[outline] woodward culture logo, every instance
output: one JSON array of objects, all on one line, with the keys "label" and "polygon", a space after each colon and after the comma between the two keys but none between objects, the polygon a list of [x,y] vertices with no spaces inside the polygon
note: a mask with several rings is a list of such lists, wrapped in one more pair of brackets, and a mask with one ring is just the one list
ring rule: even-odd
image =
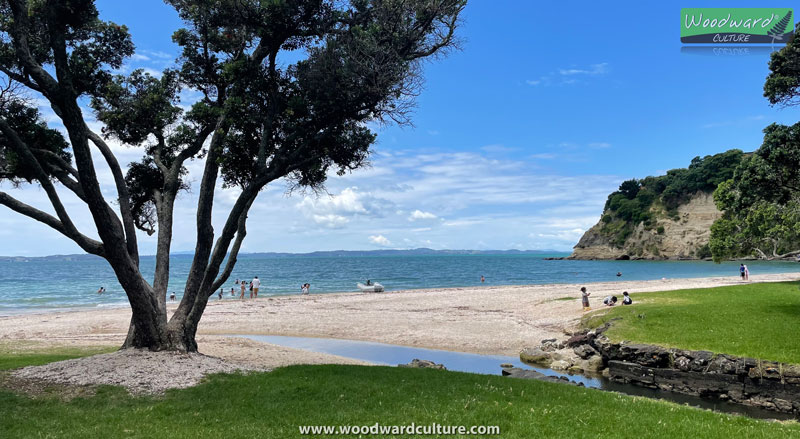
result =
[{"label": "woodward culture logo", "polygon": [[708,43],[715,44],[785,44],[794,33],[793,10],[789,8],[681,8],[681,43],[698,44]]}]

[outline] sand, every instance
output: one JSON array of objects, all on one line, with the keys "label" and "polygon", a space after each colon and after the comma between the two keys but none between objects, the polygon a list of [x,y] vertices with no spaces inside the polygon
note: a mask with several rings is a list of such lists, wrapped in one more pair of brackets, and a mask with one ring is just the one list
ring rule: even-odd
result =
[{"label": "sand", "polygon": [[[385,293],[344,293],[269,297],[241,301],[237,299],[211,300],[198,330],[198,343],[200,352],[237,363],[260,368],[269,368],[298,363],[347,362],[344,358],[280,347],[227,336],[238,334],[253,334],[321,337],[372,341],[409,346],[488,354],[515,355],[523,348],[537,344],[543,339],[563,337],[574,330],[582,315],[578,283],[549,285],[495,286],[398,291]],[[130,315],[129,309],[100,309],[0,317],[0,344],[22,342],[39,346],[81,346],[120,345],[124,339]],[[584,284],[592,294],[592,304],[596,309],[604,296],[628,291],[634,293],[741,284],[737,277],[628,281]],[[752,276],[751,282],[799,280],[800,274],[789,273]]]},{"label": "sand", "polygon": [[[369,364],[358,360],[252,341],[234,335],[251,334],[320,337],[372,341],[409,346],[488,354],[517,355],[521,349],[536,345],[546,338],[565,338],[574,331],[583,315],[580,302],[580,286],[586,286],[591,294],[591,304],[598,309],[604,296],[628,291],[634,293],[742,284],[737,277],[594,283],[514,286],[490,286],[399,291],[384,293],[346,293],[269,297],[242,301],[230,298],[209,302],[198,332],[199,354],[159,353],[123,351],[25,368],[12,372],[15,387],[29,391],[43,383],[55,383],[80,388],[102,384],[124,385],[131,393],[162,393],[165,389],[189,387],[198,383],[209,373],[263,371],[294,364]],[[0,345],[7,350],[39,349],[49,347],[119,346],[124,340],[130,316],[129,309],[100,309],[0,317]],[[751,282],[799,280],[800,273],[751,276]],[[171,302],[170,311],[178,305]]]}]

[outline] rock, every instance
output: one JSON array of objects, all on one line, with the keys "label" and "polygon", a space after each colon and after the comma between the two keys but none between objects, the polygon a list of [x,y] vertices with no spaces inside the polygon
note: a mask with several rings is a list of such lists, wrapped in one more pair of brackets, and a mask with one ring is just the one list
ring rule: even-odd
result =
[{"label": "rock", "polygon": [[604,366],[603,358],[599,355],[595,355],[585,360],[582,360],[579,364],[585,372],[598,372],[602,370]]},{"label": "rock", "polygon": [[591,337],[586,333],[575,335],[566,340],[565,344],[569,347],[574,347],[587,344],[591,341]]},{"label": "rock", "polygon": [[785,412],[790,412],[794,409],[793,408],[792,402],[782,399],[778,398],[774,398],[773,402],[778,410]]},{"label": "rock", "polygon": [[521,351],[520,356],[520,360],[525,363],[534,365],[549,366],[552,360],[549,352],[545,352],[538,348],[526,348]]},{"label": "rock", "polygon": [[566,370],[570,374],[580,374],[584,372],[584,371],[583,367],[579,364],[575,364],[573,365]]},{"label": "rock", "polygon": [[508,368],[513,368],[514,366],[513,364],[509,363],[504,363],[500,365],[500,367],[505,369]]},{"label": "rock", "polygon": [[691,359],[685,356],[679,356],[674,360],[673,365],[676,368],[681,371],[686,372],[690,370],[691,369],[690,364],[691,366]]},{"label": "rock", "polygon": [[589,345],[581,345],[574,348],[573,350],[576,355],[582,359],[586,359],[593,356],[599,355],[597,351]]},{"label": "rock", "polygon": [[552,338],[554,339],[547,339],[543,340],[540,344],[540,349],[546,352],[550,352],[562,349],[564,348],[564,344],[557,340],[558,339]]},{"label": "rock", "polygon": [[427,368],[443,370],[447,370],[444,365],[435,363],[435,362],[427,360],[413,359],[410,363],[406,364],[399,364],[398,367],[413,368]]},{"label": "rock", "polygon": [[784,364],[783,367],[783,373],[784,381],[788,384],[800,384],[800,366],[796,365]]},{"label": "rock", "polygon": [[619,349],[619,355],[618,359],[622,361],[639,364],[648,367],[668,367],[669,365],[671,356],[669,351],[659,346],[640,344],[622,344]]},{"label": "rock", "polygon": [[735,374],[737,366],[735,358],[725,355],[720,354],[716,356],[711,360],[706,371],[708,373]]},{"label": "rock", "polygon": [[566,378],[562,376],[560,377],[548,376],[536,371],[532,370],[517,368],[511,368],[509,369],[504,369],[502,373],[504,376],[508,376],[513,378],[534,379],[542,381],[554,382],[559,383],[575,385],[581,385]]},{"label": "rock", "polygon": [[572,363],[568,361],[564,360],[555,360],[557,361],[553,361],[550,365],[550,368],[554,370],[563,370],[565,371],[569,369],[572,365]]}]

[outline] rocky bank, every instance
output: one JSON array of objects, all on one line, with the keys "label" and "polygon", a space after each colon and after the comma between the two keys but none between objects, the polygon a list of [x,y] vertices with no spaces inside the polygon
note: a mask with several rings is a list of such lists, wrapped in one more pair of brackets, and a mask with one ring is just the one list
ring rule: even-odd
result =
[{"label": "rocky bank", "polygon": [[622,246],[615,245],[612,237],[602,233],[603,225],[602,220],[586,232],[579,241],[569,259],[646,259],[650,260],[665,259],[701,259],[707,257],[703,249],[708,244],[711,224],[722,215],[714,203],[712,194],[707,192],[698,192],[685,203],[678,207],[676,218],[658,214],[655,224],[648,228],[642,223],[635,225],[633,231]]}]

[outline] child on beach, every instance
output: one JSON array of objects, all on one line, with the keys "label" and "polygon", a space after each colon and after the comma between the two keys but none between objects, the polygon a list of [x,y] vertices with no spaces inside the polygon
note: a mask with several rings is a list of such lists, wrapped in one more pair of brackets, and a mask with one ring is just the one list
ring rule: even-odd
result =
[{"label": "child on beach", "polygon": [[617,297],[612,295],[613,296],[608,296],[603,299],[603,304],[607,306],[614,306],[618,300]]},{"label": "child on beach", "polygon": [[589,310],[590,310],[589,299],[590,294],[591,293],[587,292],[586,286],[581,288],[582,298],[582,303],[583,309],[584,311]]},{"label": "child on beach", "polygon": [[632,305],[632,300],[627,291],[623,292],[623,297],[622,304],[625,305]]}]

